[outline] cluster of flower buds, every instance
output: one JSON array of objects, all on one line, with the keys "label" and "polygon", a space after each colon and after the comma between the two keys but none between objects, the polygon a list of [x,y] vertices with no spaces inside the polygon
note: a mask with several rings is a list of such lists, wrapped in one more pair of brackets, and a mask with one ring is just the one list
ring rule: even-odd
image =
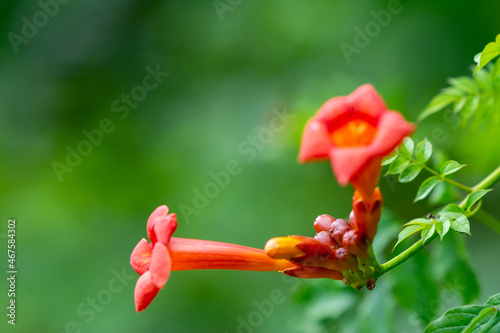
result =
[{"label": "cluster of flower buds", "polygon": [[363,285],[355,283],[367,280],[367,275],[372,275],[373,271],[366,271],[371,268],[367,264],[370,254],[369,247],[373,238],[369,238],[375,231],[365,225],[365,221],[373,222],[377,216],[372,216],[374,211],[380,218],[381,202],[368,208],[363,206],[362,202],[354,205],[349,222],[344,219],[336,219],[330,215],[324,214],[317,217],[314,223],[316,233],[315,238],[300,236],[277,237],[268,241],[265,247],[266,254],[275,259],[286,259],[298,264],[300,266],[281,271],[285,274],[296,277],[305,278],[330,278],[343,281],[347,284],[359,288]]}]

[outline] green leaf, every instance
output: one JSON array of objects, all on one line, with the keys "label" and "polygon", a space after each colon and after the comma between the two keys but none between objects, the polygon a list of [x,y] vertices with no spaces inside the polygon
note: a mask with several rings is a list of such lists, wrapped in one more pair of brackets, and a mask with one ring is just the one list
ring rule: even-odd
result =
[{"label": "green leaf", "polygon": [[432,177],[427,178],[420,186],[417,192],[417,194],[414,200],[414,202],[416,202],[423,199],[429,195],[429,194],[434,188],[438,183],[443,182],[440,178],[436,176],[432,176]]},{"label": "green leaf", "polygon": [[490,297],[485,303],[485,305],[500,306],[500,293],[499,293]]},{"label": "green leaf", "polygon": [[473,72],[473,75],[475,75],[477,71],[481,69],[481,67],[479,65],[481,57],[481,54],[482,52],[479,53],[474,56],[474,61],[476,64],[476,66]]},{"label": "green leaf", "polygon": [[476,66],[473,72],[473,75],[475,75],[477,71],[481,69],[482,68],[478,66],[480,65],[476,65]]},{"label": "green leaf", "polygon": [[411,158],[413,154],[414,148],[414,143],[412,139],[408,137],[407,137],[403,139],[403,144],[399,146],[399,150],[401,154],[405,155]]},{"label": "green leaf", "polygon": [[495,63],[495,64],[492,70],[492,77],[493,79],[497,79],[500,74],[500,62],[498,59]]},{"label": "green leaf", "polygon": [[476,95],[474,96],[469,96],[466,100],[466,102],[462,109],[460,113],[461,122],[461,126],[464,127],[469,119],[473,119],[476,112],[479,106],[480,98],[480,97]]},{"label": "green leaf", "polygon": [[455,103],[453,110],[454,114],[458,114],[463,109],[465,105],[468,100],[468,98],[467,96],[463,96],[459,101]]},{"label": "green leaf", "polygon": [[400,156],[392,162],[390,166],[388,171],[387,171],[386,175],[393,174],[398,174],[404,170],[409,163],[409,161],[406,157],[402,156]]},{"label": "green leaf", "polygon": [[446,220],[444,221],[439,221],[435,224],[437,233],[439,234],[442,243],[443,238],[448,232],[450,228],[450,224],[451,224],[450,220]]},{"label": "green leaf", "polygon": [[457,162],[453,160],[450,160],[445,163],[444,164],[441,169],[441,174],[444,175],[448,175],[456,172],[462,168],[466,166],[467,165],[460,164]]},{"label": "green leaf", "polygon": [[[473,305],[465,305],[467,306],[462,306],[446,311],[444,315],[431,323],[427,327],[424,333],[445,332],[451,333],[472,332],[467,330],[467,326],[473,322],[475,318],[484,319],[479,316],[484,310],[488,308],[497,310],[488,310],[490,313],[486,317],[488,324],[488,326],[495,325],[500,321],[500,316],[497,317],[498,309],[485,306]],[[479,328],[482,326],[478,326],[479,321],[473,326]],[[480,332],[488,332],[481,329]]]},{"label": "green leaf", "polygon": [[447,220],[443,222],[442,223],[442,227],[443,225],[442,230],[441,241],[442,241],[444,236],[447,234],[450,229],[451,225],[451,222]]},{"label": "green leaf", "polygon": [[[476,329],[482,332],[488,332],[491,330],[488,328],[486,328],[482,325],[489,324],[486,326],[490,327],[491,325],[490,320],[497,316],[499,310],[495,307],[486,307],[479,313],[477,317],[473,318],[472,320],[462,332],[463,333],[471,333]],[[489,315],[494,315],[492,316]]]},{"label": "green leaf", "polygon": [[457,218],[463,214],[452,212],[442,212],[444,213],[440,213],[439,216],[438,220],[443,222],[446,221],[451,221]]},{"label": "green leaf", "polygon": [[497,41],[488,43],[484,49],[483,50],[480,57],[479,66],[482,68],[487,64],[493,59],[499,55],[500,55],[500,34],[496,36],[496,40]]},{"label": "green leaf", "polygon": [[383,166],[390,164],[398,157],[398,153],[396,152],[391,153],[391,154],[384,158],[381,164]]},{"label": "green leaf", "polygon": [[449,84],[455,87],[461,91],[465,94],[470,95],[476,92],[476,87],[474,83],[474,80],[469,77],[459,77],[457,78],[449,78],[448,81]]},{"label": "green leaf", "polygon": [[497,294],[490,297],[490,299],[483,305],[469,305],[457,307],[447,311],[441,317],[429,324],[424,333],[443,332],[469,333],[473,332],[477,333],[496,332],[500,332],[500,294]]},{"label": "green leaf", "polygon": [[440,237],[441,241],[442,241],[444,235],[443,234],[443,223],[445,222],[439,221],[437,223],[436,221],[435,227],[436,231]]},{"label": "green leaf", "polygon": [[428,200],[431,205],[436,206],[441,205],[445,205],[449,202],[452,202],[458,200],[456,190],[448,183],[443,181],[443,182],[438,183],[428,196]]},{"label": "green leaf", "polygon": [[446,91],[448,92],[443,92],[435,96],[421,113],[416,121],[420,122],[429,116],[441,110],[451,104],[458,101],[462,96],[454,92],[450,92]]},{"label": "green leaf", "polygon": [[411,235],[423,229],[424,228],[418,225],[413,225],[407,227],[400,232],[398,236],[398,240],[396,244],[394,246],[392,250],[393,252],[399,243],[400,243],[405,239]]},{"label": "green leaf", "polygon": [[418,143],[415,150],[416,158],[419,162],[424,163],[429,159],[432,154],[432,144],[425,137],[425,139]]},{"label": "green leaf", "polygon": [[418,164],[414,163],[410,163],[401,173],[399,177],[399,182],[404,183],[410,182],[416,178],[421,171],[422,170],[422,166]]},{"label": "green leaf", "polygon": [[462,233],[466,233],[470,235],[470,224],[467,218],[464,214],[466,213],[462,208],[455,204],[449,204],[442,209],[439,213],[439,218],[442,222],[449,221],[450,223],[450,227],[456,231]]},{"label": "green leaf", "polygon": [[465,214],[465,212],[462,208],[455,204],[450,204],[446,206],[439,212],[442,213],[450,213]]},{"label": "green leaf", "polygon": [[466,211],[470,211],[471,207],[484,197],[491,189],[486,189],[488,190],[478,190],[473,192],[469,194],[466,200]]},{"label": "green leaf", "polygon": [[492,85],[491,74],[489,71],[485,70],[483,71],[479,71],[474,77],[475,82],[476,82],[480,89],[484,90],[485,91],[489,91],[493,89]]},{"label": "green leaf", "polygon": [[434,235],[436,229],[435,224],[431,224],[433,225],[427,227],[423,229],[421,233],[421,237],[423,241],[423,245],[424,244]]},{"label": "green leaf", "polygon": [[481,56],[481,53],[483,52],[480,52],[476,54],[473,59],[475,63],[479,64]]},{"label": "green leaf", "polygon": [[450,226],[452,229],[458,232],[462,233],[466,233],[470,235],[471,235],[470,230],[470,224],[466,216],[464,215],[459,215],[459,216],[452,220]]},{"label": "green leaf", "polygon": [[402,226],[405,227],[412,225],[418,225],[424,227],[429,226],[432,224],[428,219],[422,218],[416,218],[407,223]]}]

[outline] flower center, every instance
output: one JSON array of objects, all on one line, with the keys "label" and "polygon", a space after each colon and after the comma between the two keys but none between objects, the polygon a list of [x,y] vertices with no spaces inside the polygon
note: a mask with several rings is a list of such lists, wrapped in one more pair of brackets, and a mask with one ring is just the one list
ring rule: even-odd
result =
[{"label": "flower center", "polygon": [[338,147],[347,147],[364,146],[370,144],[375,136],[376,132],[376,127],[369,123],[363,120],[359,119],[355,119],[350,121],[338,128],[334,130],[330,133],[330,137],[334,145]]}]

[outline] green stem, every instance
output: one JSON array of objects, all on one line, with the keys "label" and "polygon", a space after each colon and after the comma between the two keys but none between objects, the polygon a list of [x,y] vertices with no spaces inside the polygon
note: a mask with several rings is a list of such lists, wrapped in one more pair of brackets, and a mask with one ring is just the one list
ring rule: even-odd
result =
[{"label": "green stem", "polygon": [[[391,270],[403,262],[410,258],[424,247],[423,240],[421,239],[413,245],[401,253],[397,256],[385,263],[381,265],[382,271],[378,272],[376,276],[377,278]],[[437,236],[437,232],[428,240],[427,244],[428,243]]]},{"label": "green stem", "polygon": [[465,191],[470,193],[474,191],[474,189],[452,180],[440,174],[429,167],[427,165],[419,163],[418,161],[415,161],[415,163],[419,164],[425,169],[443,181],[448,182],[448,183],[457,187]]},{"label": "green stem", "polygon": [[474,191],[482,189],[487,189],[493,187],[500,179],[500,166],[499,166],[485,178],[479,183],[473,187]]},{"label": "green stem", "polygon": [[[477,209],[474,213],[468,216],[474,216],[477,220],[497,233],[500,234],[500,221],[493,216],[482,209]],[[490,188],[494,186],[500,179],[500,166],[499,166],[480,182],[473,187],[473,191],[481,190]],[[465,208],[467,198],[466,198],[458,205],[462,208]]]},{"label": "green stem", "polygon": [[485,211],[481,209],[479,209],[473,216],[479,221],[497,233],[500,234],[500,221],[490,214]]},{"label": "green stem", "polygon": [[368,249],[368,255],[369,255],[366,261],[367,261],[368,264],[373,267],[375,271],[375,275],[377,275],[384,271],[383,270],[382,266],[377,261],[375,253],[374,254],[373,244],[369,244]]}]

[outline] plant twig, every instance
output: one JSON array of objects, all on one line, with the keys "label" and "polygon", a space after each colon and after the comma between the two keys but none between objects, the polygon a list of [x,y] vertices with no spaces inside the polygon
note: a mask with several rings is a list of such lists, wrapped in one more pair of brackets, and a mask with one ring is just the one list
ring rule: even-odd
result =
[{"label": "plant twig", "polygon": [[500,166],[499,166],[485,178],[479,183],[473,187],[474,191],[482,189],[487,189],[493,187],[500,179]]},{"label": "plant twig", "polygon": [[[421,164],[421,166],[429,172],[436,176],[440,179],[444,181],[469,193],[473,192],[474,190],[473,188],[469,187],[457,182],[442,175],[437,172],[426,165],[425,164]],[[418,161],[415,162],[418,163]]]},{"label": "plant twig", "polygon": [[[410,258],[424,247],[422,238],[420,240],[394,258],[381,265],[382,271],[377,273],[376,278],[386,273]],[[428,243],[438,235],[436,232],[427,242]]]},{"label": "plant twig", "polygon": [[[377,278],[410,258],[424,247],[423,240],[421,239],[410,247],[392,259],[381,265],[382,271],[375,272]],[[500,166],[499,166],[479,183],[472,188],[466,187],[468,192],[471,192],[492,187],[500,180]],[[481,210],[479,210],[473,215],[475,216],[493,230],[500,233],[500,222],[496,218]],[[465,210],[467,200],[465,198],[458,206]],[[437,235],[436,232],[426,243],[430,243]],[[435,174],[439,175],[434,170],[430,169]]]}]

